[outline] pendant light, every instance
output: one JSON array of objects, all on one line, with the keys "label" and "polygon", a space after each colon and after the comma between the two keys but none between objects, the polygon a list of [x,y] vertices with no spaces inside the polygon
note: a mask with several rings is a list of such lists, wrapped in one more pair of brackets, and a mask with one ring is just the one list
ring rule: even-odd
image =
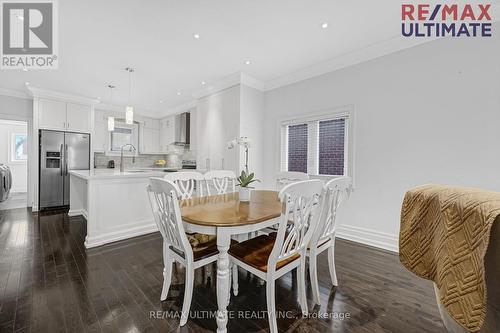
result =
[{"label": "pendant light", "polygon": [[[114,131],[115,123],[115,119],[113,116],[109,116],[107,119],[108,132],[109,131]],[[110,103],[112,106],[113,90],[116,86],[110,84],[108,87],[110,90]]]},{"label": "pendant light", "polygon": [[128,105],[127,105],[125,110],[126,112],[125,116],[126,124],[132,125],[133,123],[133,115],[134,111],[133,106],[130,105],[131,95],[131,76],[134,71],[135,71],[133,68],[129,67],[128,66],[125,70],[128,72],[129,76],[129,92]]}]

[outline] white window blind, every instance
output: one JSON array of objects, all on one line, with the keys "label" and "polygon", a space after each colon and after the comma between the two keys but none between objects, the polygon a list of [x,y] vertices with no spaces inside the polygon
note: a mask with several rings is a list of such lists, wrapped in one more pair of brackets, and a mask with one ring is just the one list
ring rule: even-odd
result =
[{"label": "white window blind", "polygon": [[341,112],[328,115],[301,118],[282,122],[281,127],[281,171],[298,171],[307,173],[311,175],[349,175],[349,170],[348,166],[349,160],[348,134],[349,122],[349,112]]}]

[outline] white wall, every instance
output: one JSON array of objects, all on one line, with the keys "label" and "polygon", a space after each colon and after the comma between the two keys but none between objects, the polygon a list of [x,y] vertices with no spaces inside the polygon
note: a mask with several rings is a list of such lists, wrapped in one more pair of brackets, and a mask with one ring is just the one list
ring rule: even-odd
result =
[{"label": "white wall", "polygon": [[355,180],[356,188],[341,217],[340,236],[397,251],[400,209],[405,191],[413,186],[431,182],[435,183],[473,186],[500,191],[500,33],[491,38],[463,38],[438,40],[351,67],[267,92],[265,96],[265,140],[266,186],[273,186],[272,177],[279,169],[279,143],[277,133],[279,119],[352,104],[355,109],[354,139],[355,151]]},{"label": "white wall", "polygon": [[[27,134],[27,123],[12,121],[8,121],[0,119],[0,163],[8,165],[12,174],[12,185],[11,192],[27,192],[27,161],[21,162],[11,162],[11,154],[12,134]],[[27,146],[29,148],[28,143]]]},{"label": "white wall", "polygon": [[[254,172],[257,179],[262,179],[264,175],[263,150],[264,148],[264,130],[263,126],[264,118],[264,93],[258,90],[241,84],[240,109],[240,132],[239,136],[247,136],[251,141],[249,151],[249,171]],[[239,169],[244,171],[245,159],[245,153],[243,148],[240,148],[240,161]],[[252,186],[257,187],[261,187],[260,183],[255,182]]]}]

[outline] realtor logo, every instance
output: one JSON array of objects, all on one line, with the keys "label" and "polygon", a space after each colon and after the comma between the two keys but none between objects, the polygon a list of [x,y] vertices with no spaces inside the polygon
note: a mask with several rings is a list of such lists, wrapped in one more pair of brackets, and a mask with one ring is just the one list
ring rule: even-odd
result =
[{"label": "realtor logo", "polygon": [[401,10],[402,20],[402,36],[407,37],[492,37],[492,17],[490,12],[491,4],[471,4],[467,3],[463,4],[432,4],[420,3],[418,4],[402,4]]},{"label": "realtor logo", "polygon": [[1,45],[2,49],[1,54],[1,69],[53,69],[57,68],[58,60],[57,53],[57,36],[56,3],[52,0],[24,2],[17,0],[0,0],[1,8]]}]

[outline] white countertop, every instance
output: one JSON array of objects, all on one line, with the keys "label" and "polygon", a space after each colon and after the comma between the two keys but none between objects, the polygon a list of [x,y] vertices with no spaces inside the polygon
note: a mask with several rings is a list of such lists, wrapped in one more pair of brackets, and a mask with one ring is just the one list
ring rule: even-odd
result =
[{"label": "white countertop", "polygon": [[119,169],[94,169],[90,170],[70,170],[69,174],[86,180],[93,179],[108,179],[131,178],[139,178],[162,177],[167,174],[162,170],[156,171],[151,171],[141,169],[137,169],[127,170],[123,172],[120,172]]}]

